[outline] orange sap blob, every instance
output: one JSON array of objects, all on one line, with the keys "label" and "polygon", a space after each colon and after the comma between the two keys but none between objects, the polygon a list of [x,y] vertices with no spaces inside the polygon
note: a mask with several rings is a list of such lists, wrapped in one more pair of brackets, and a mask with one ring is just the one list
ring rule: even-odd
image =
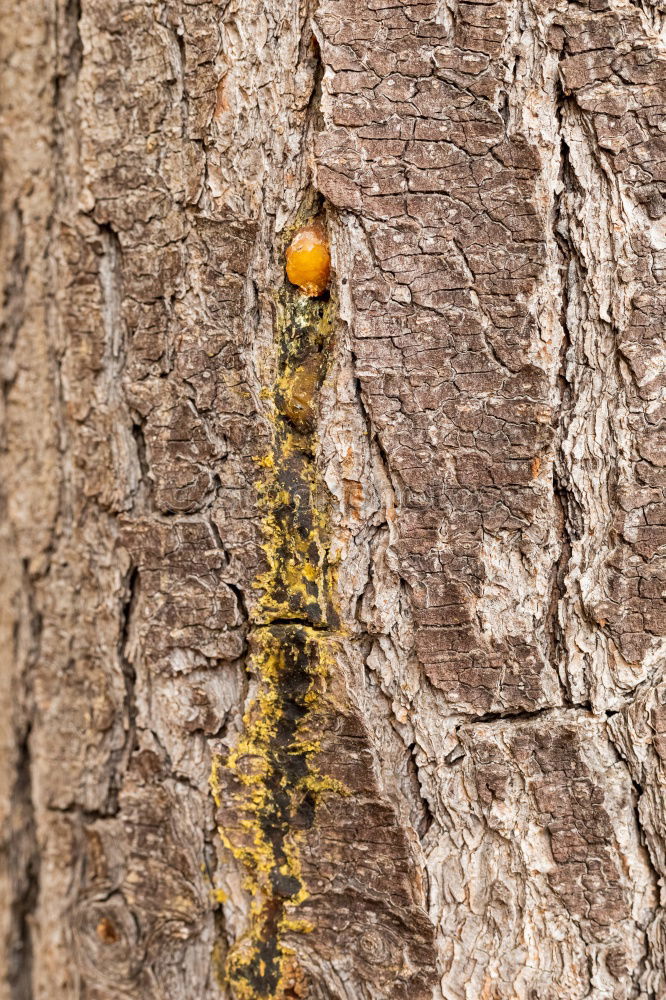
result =
[{"label": "orange sap blob", "polygon": [[317,222],[313,222],[299,230],[286,251],[286,271],[289,281],[301,289],[307,296],[314,297],[321,296],[328,286],[330,275],[330,255],[324,226]]}]

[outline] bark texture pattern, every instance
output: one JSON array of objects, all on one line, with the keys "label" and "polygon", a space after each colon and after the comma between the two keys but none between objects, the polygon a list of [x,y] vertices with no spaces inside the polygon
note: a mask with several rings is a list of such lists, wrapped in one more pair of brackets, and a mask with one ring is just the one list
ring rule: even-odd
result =
[{"label": "bark texture pattern", "polygon": [[[271,0],[0,0],[1,213],[0,468],[0,1000],[480,1000],[661,1000],[665,997],[666,757],[666,442],[664,324],[666,313],[666,14],[651,0],[382,0],[276,4]],[[309,300],[285,281],[284,252],[297,226],[317,217],[334,260],[330,291]]]}]

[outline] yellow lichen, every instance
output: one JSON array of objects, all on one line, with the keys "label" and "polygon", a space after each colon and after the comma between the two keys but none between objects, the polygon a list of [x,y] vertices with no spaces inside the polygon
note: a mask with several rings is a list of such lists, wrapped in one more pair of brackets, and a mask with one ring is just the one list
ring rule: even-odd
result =
[{"label": "yellow lichen", "polygon": [[[315,430],[318,392],[325,372],[334,319],[334,302],[303,297],[286,287],[278,301],[276,328],[278,370],[272,390],[261,395],[272,399],[273,441],[271,450],[256,460],[263,474],[257,486],[263,524],[266,567],[253,584],[259,592],[252,618],[250,668],[258,688],[244,716],[242,731],[226,758],[217,757],[212,764],[211,787],[221,820],[219,830],[222,842],[243,867],[245,888],[252,896],[249,928],[226,957],[226,978],[239,1000],[281,1000],[287,981],[302,982],[294,956],[284,943],[285,934],[307,933],[312,927],[296,915],[307,896],[300,865],[299,847],[311,808],[326,794],[345,794],[342,784],[320,773],[315,763],[320,743],[313,735],[311,721],[332,660],[329,649],[337,619],[331,600],[335,573],[329,563],[326,495],[317,475]],[[298,234],[291,244],[292,256],[298,251]]]},{"label": "yellow lichen", "polygon": [[[222,804],[221,770],[230,771],[243,790],[235,803],[240,827],[250,838],[241,844],[231,829],[220,827],[220,835],[224,844],[241,863],[245,872],[245,888],[252,893],[251,924],[247,934],[235,946],[227,960],[226,974],[238,997],[254,1000],[258,998],[277,997],[282,968],[288,953],[281,943],[285,932],[306,933],[310,925],[286,913],[285,905],[294,911],[308,896],[301,877],[298,847],[299,833],[289,829],[279,846],[282,861],[278,861],[276,848],[265,830],[270,829],[274,804],[272,798],[273,779],[279,777],[289,799],[289,816],[297,814],[300,800],[308,793],[316,795],[340,789],[319,773],[311,759],[318,750],[317,741],[303,738],[297,726],[290,741],[284,748],[284,755],[304,757],[308,764],[305,778],[291,779],[286,769],[284,775],[276,775],[276,766],[281,763],[274,746],[275,729],[283,710],[276,702],[275,693],[292,656],[293,636],[286,634],[277,646],[273,641],[277,634],[291,631],[282,626],[274,630],[260,630],[256,639],[258,646],[252,660],[261,682],[261,690],[245,717],[245,728],[227,759],[215,759],[211,782],[216,803]],[[295,625],[305,662],[318,666],[318,652],[322,637],[313,629]],[[269,924],[274,902],[274,880],[276,872],[294,884],[273,927]],[[270,936],[275,938],[278,974],[271,989],[262,988],[268,977],[268,966],[261,953]],[[307,693],[319,682],[318,669],[313,669]]]}]

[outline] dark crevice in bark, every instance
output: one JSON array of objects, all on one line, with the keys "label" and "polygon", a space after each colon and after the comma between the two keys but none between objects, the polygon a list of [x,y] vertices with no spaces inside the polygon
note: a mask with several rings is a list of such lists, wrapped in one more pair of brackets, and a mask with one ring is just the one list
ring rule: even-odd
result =
[{"label": "dark crevice in bark", "polygon": [[39,851],[37,846],[32,790],[31,757],[30,746],[31,724],[29,721],[18,744],[14,786],[11,798],[11,806],[14,830],[10,836],[9,851],[9,862],[14,881],[15,889],[10,908],[10,949],[8,979],[11,1000],[33,1000],[32,972],[33,968],[32,918],[35,911],[39,894]]},{"label": "dark crevice in bark", "polygon": [[[238,609],[243,621],[248,629],[250,628],[250,615],[245,594],[240,586],[232,581],[224,580],[225,585],[232,593],[236,600]],[[247,654],[247,639],[244,640],[242,654],[244,659]],[[214,525],[214,531],[221,542],[217,526],[211,521],[211,525]]]},{"label": "dark crevice in bark", "polygon": [[568,322],[570,269],[575,252],[571,243],[565,199],[575,189],[576,179],[569,157],[569,147],[564,134],[566,98],[559,83],[556,112],[560,138],[560,166],[558,179],[561,189],[555,199],[553,222],[554,238],[560,252],[560,322],[562,334],[559,371],[557,378],[559,390],[559,405],[554,420],[557,445],[553,468],[553,497],[560,535],[560,555],[553,569],[550,602],[548,610],[548,635],[551,658],[556,670],[564,704],[572,705],[572,698],[566,676],[567,663],[565,644],[559,617],[560,604],[566,595],[566,576],[571,558],[574,540],[579,534],[580,513],[568,485],[568,476],[562,452],[562,443],[566,435],[572,404],[572,388],[567,377],[568,356],[572,346],[572,336]]},{"label": "dark crevice in bark", "polygon": [[459,765],[464,761],[466,754],[461,744],[457,744],[446,756],[444,759],[444,763],[449,767],[453,768]]},{"label": "dark crevice in bark", "polygon": [[[501,712],[487,713],[476,716],[471,716],[456,725],[456,731],[469,726],[474,726],[478,724],[490,724],[509,721],[514,722],[524,722],[555,715],[562,710],[562,706],[542,708],[533,711]],[[583,707],[575,705],[565,706],[565,710],[574,709],[581,711],[587,711]]]},{"label": "dark crevice in bark", "polygon": [[269,622],[261,623],[256,623],[253,627],[257,629],[262,628],[270,628],[274,626],[295,626],[306,627],[315,631],[326,632],[331,632],[330,626],[325,623],[313,623],[310,619],[296,617],[292,618],[286,617],[274,617]]},{"label": "dark crevice in bark", "polygon": [[83,45],[80,30],[80,24],[82,15],[81,0],[67,0],[64,12],[62,31],[62,37],[63,46],[59,54],[61,60],[60,69],[61,76],[67,76],[76,81],[80,72],[83,59]]},{"label": "dark crevice in bark", "polygon": [[132,619],[139,591],[139,571],[133,567],[130,571],[125,584],[125,598],[121,611],[121,623],[118,653],[125,689],[123,712],[125,731],[125,742],[119,753],[113,755],[111,762],[112,774],[109,786],[107,809],[107,815],[117,815],[119,808],[118,796],[122,785],[123,777],[137,743],[137,709],[135,693],[136,683],[136,672],[128,652]]},{"label": "dark crevice in bark", "polygon": [[[312,737],[307,728],[313,709],[317,677],[322,667],[321,644],[337,625],[337,615],[332,603],[324,489],[318,478],[316,433],[319,392],[326,373],[337,308],[330,295],[308,296],[287,284],[278,296],[275,321],[276,378],[271,388],[273,436],[272,447],[265,461],[266,472],[260,491],[267,568],[257,581],[262,594],[250,615],[241,590],[232,584],[240,610],[249,622],[252,654],[248,661],[248,677],[256,681],[258,693],[244,715],[244,728],[239,738],[263,764],[260,778],[248,797],[242,762],[233,752],[217,773],[237,789],[232,799],[245,827],[253,830],[261,867],[250,865],[250,875],[260,881],[248,939],[230,948],[226,963],[226,979],[241,994],[269,998],[284,994],[281,985],[287,957],[283,943],[288,907],[298,905],[303,886],[294,845],[295,834],[313,826],[316,799],[310,783],[314,781]],[[309,191],[298,214],[307,222],[315,211],[321,219],[323,206],[317,192]],[[248,848],[232,845],[232,849],[248,867]],[[225,807],[224,795],[219,794],[220,806]]]},{"label": "dark crevice in bark", "polygon": [[[32,688],[32,671],[39,659],[41,651],[42,619],[36,606],[34,587],[24,560],[23,569],[23,588],[26,598],[22,615],[27,635],[27,647],[21,679],[22,686],[21,723],[16,738],[16,763],[10,805],[9,861],[14,890],[10,905],[10,937],[9,966],[7,974],[11,1000],[33,1000],[33,953],[32,919],[37,906],[40,887],[40,856],[36,832],[36,822],[33,793],[31,740],[35,713]],[[18,643],[21,629],[20,625],[16,635],[17,644],[16,655],[20,655]]]},{"label": "dark crevice in bark", "polygon": [[[64,158],[64,138],[66,129],[72,127],[71,108],[83,60],[83,46],[80,32],[81,10],[81,0],[68,0],[63,8],[56,5],[55,43],[56,53],[56,70],[53,77],[55,118],[54,119],[54,131],[56,140],[58,167],[56,176],[59,193],[64,192],[62,167]],[[62,19],[57,18],[62,9]]]},{"label": "dark crevice in bark", "polygon": [[128,647],[130,636],[130,630],[132,618],[139,592],[139,574],[136,568],[131,569],[126,585],[126,597],[122,611],[122,623],[119,647],[126,689],[125,711],[128,725],[127,742],[129,753],[132,751],[135,738],[137,711],[135,699],[136,672],[129,655]]},{"label": "dark crevice in bark", "polygon": [[[408,760],[408,766],[412,773],[414,789],[418,791],[422,814],[421,819],[417,826],[416,831],[419,838],[422,842],[434,822],[434,816],[428,799],[423,792],[420,777],[420,770],[416,758],[416,743],[411,743],[406,747],[409,753]],[[427,875],[427,869],[423,870]]]},{"label": "dark crevice in bark", "polygon": [[224,913],[222,906],[218,903],[213,910],[213,918],[215,930],[215,945],[211,957],[211,973],[212,977],[216,983],[222,982],[225,977],[225,969],[227,957],[229,949],[229,941],[230,937]]},{"label": "dark crevice in bark", "polygon": [[321,110],[322,84],[324,73],[324,66],[321,57],[319,42],[315,34],[310,34],[309,19],[305,24],[309,38],[302,37],[300,58],[301,62],[309,58],[314,61],[314,68],[312,74],[312,89],[306,113],[306,129],[316,132],[324,129],[325,124]]},{"label": "dark crevice in bark", "polygon": [[[7,279],[4,285],[2,307],[2,323],[0,327],[0,344],[4,351],[11,352],[14,347],[23,320],[24,308],[24,288],[28,267],[25,258],[25,230],[22,210],[18,201],[5,219],[0,220],[0,230],[4,242],[14,244],[13,255],[8,267]],[[4,399],[16,376],[16,371],[10,363],[2,367],[1,378]],[[4,422],[1,430],[4,432]]]},{"label": "dark crevice in bark", "polygon": [[508,93],[504,90],[500,92],[498,99],[498,105],[497,110],[505,124],[505,128],[509,124],[510,112]]},{"label": "dark crevice in bark", "polygon": [[[249,629],[250,626],[250,617],[245,594],[240,586],[232,581],[224,580],[225,585],[232,593],[236,600],[238,609],[243,621]],[[247,652],[247,640],[243,645],[243,655],[245,656]]]}]

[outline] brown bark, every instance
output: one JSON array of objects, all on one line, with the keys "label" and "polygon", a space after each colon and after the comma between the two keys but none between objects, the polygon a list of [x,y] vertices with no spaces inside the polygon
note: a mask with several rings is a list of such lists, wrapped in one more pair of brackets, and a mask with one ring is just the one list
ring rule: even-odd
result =
[{"label": "brown bark", "polygon": [[[664,360],[666,17],[656,4],[623,0],[396,3],[152,0],[0,0],[2,377],[0,642],[0,1000],[249,1000],[663,1000],[666,996],[664,743],[666,694]],[[313,220],[329,241],[334,271],[328,293],[307,298],[284,278],[285,250],[297,228]]]}]

